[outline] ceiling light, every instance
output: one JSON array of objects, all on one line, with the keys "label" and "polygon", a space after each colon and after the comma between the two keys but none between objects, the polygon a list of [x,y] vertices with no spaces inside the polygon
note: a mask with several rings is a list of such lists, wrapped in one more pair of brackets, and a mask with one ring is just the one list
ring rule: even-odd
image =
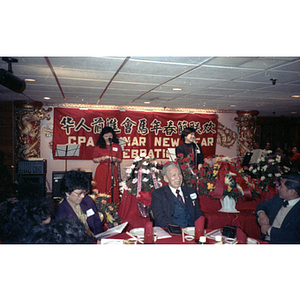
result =
[{"label": "ceiling light", "polygon": [[145,101],[144,104],[150,104],[150,101]]},{"label": "ceiling light", "polygon": [[292,114],[296,114],[298,112],[294,111],[292,112],[290,113]]},{"label": "ceiling light", "polygon": [[236,107],[236,105],[230,105],[230,107]]},{"label": "ceiling light", "polygon": [[52,98],[48,97],[45,97],[42,99],[46,100],[50,100]]},{"label": "ceiling light", "polygon": [[298,98],[300,98],[300,95],[291,95],[291,97]]},{"label": "ceiling light", "polygon": [[181,91],[183,89],[181,88],[174,88],[171,90],[177,91]]},{"label": "ceiling light", "polygon": [[24,79],[25,81],[30,82],[35,82],[37,80],[33,79]]}]

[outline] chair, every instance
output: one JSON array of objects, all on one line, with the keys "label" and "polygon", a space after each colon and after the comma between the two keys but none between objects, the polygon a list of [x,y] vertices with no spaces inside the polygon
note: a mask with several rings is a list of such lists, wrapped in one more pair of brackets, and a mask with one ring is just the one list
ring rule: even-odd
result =
[{"label": "chair", "polygon": [[155,220],[154,215],[152,210],[150,208],[149,213],[150,220],[153,224],[153,228],[155,225]]}]

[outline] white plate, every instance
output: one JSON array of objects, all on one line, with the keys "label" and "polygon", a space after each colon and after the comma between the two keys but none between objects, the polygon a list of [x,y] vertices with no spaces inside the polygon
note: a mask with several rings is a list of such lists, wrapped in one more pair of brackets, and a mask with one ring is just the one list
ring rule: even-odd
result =
[{"label": "white plate", "polygon": [[195,227],[187,227],[183,229],[184,233],[188,235],[195,236]]},{"label": "white plate", "polygon": [[247,244],[259,244],[259,242],[257,240],[247,237]]},{"label": "white plate", "polygon": [[131,230],[130,231],[129,233],[137,237],[138,238],[142,238],[143,240],[144,236],[144,228],[135,228]]}]

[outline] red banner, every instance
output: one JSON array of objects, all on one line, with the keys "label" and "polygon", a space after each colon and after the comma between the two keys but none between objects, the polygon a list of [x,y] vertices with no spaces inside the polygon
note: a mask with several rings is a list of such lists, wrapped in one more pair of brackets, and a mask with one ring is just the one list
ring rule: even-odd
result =
[{"label": "red banner", "polygon": [[79,157],[67,157],[71,159],[88,160],[92,159],[93,151],[100,133],[103,127],[108,126],[112,127],[116,133],[118,138],[123,138],[125,142],[123,155],[123,159],[133,159],[143,153],[151,157],[159,159],[168,159],[168,148],[174,148],[182,143],[180,137],[183,129],[187,127],[192,127],[197,130],[196,141],[201,144],[204,157],[213,156],[215,152],[217,137],[218,117],[214,114],[169,113],[159,112],[127,111],[112,110],[78,109],[76,108],[54,108],[54,115],[53,142],[53,155],[54,159],[60,159],[56,155],[57,145],[74,144],[80,145]]}]

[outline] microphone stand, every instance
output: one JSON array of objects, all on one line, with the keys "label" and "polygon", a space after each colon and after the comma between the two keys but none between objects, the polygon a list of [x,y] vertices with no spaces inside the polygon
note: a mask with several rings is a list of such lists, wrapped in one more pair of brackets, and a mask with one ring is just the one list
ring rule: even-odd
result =
[{"label": "microphone stand", "polygon": [[109,139],[110,143],[110,152],[111,160],[110,158],[111,164],[111,173],[112,171],[111,180],[111,200],[112,198],[111,202],[113,203],[114,189],[114,180],[115,182],[114,167],[113,157],[112,150],[112,141],[110,140]]},{"label": "microphone stand", "polygon": [[[197,151],[195,154],[195,161],[196,169],[198,169],[198,164]],[[195,144],[197,149],[198,149],[200,155],[201,151],[196,141],[194,141],[194,145]]]}]

